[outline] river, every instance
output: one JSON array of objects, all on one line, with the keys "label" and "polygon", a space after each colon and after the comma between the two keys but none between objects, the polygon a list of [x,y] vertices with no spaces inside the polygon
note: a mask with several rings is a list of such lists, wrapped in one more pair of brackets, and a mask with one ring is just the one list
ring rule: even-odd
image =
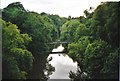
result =
[{"label": "river", "polygon": [[[53,59],[49,62],[54,68],[55,66],[55,72],[51,75],[49,76],[51,80],[52,79],[71,79],[69,77],[69,73],[70,71],[75,72],[77,71],[77,62],[73,62],[73,61],[68,55],[64,54],[51,54],[47,57],[49,58],[52,57]],[[63,48],[61,44],[60,46],[52,50],[52,52],[59,52],[63,51],[64,47]]]},{"label": "river", "polygon": [[[68,55],[64,54],[53,54],[45,55],[47,54],[44,54],[36,56],[33,63],[32,70],[30,71],[28,75],[28,79],[44,79],[48,80],[47,79],[51,80],[52,78],[52,80],[55,79],[60,79],[58,80],[63,79],[68,79],[66,80],[70,79],[69,76],[69,72],[71,71],[76,72],[77,70],[77,62],[73,62],[73,61]],[[52,52],[59,52],[63,51],[64,47],[63,48],[61,44],[60,46],[57,46],[59,47],[53,49]],[[53,58],[50,60],[48,59]]]}]

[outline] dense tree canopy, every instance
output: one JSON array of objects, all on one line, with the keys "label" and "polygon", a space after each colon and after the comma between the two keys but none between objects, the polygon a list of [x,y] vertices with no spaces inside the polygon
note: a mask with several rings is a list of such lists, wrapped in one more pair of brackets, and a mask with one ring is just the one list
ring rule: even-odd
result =
[{"label": "dense tree canopy", "polygon": [[74,34],[75,32],[73,31],[76,31],[77,27],[80,23],[79,21],[75,19],[76,20],[72,20],[68,21],[64,24],[63,25],[60,29],[61,33],[61,35],[60,39],[64,41],[68,41],[73,42],[74,40]]},{"label": "dense tree canopy", "polygon": [[[97,78],[105,79],[110,78],[118,78],[117,73],[118,75],[118,53],[117,53],[119,49],[118,44],[119,43],[118,38],[118,21],[119,17],[118,17],[120,8],[118,8],[118,3],[116,2],[104,2],[99,5],[93,12],[89,12],[94,8],[87,9],[83,12],[85,16],[75,17],[77,18],[71,18],[71,16],[67,17],[69,18],[64,18],[57,15],[51,15],[44,12],[40,14],[26,10],[24,9],[23,5],[19,2],[9,4],[6,8],[3,9],[2,15],[3,13],[2,22],[2,29],[3,33],[2,35],[3,41],[2,39],[3,57],[3,78],[6,79],[22,79],[29,78],[25,76],[27,75],[30,79],[32,74],[33,75],[35,76],[33,72],[35,63],[33,63],[33,59],[34,57],[34,62],[37,61],[42,61],[39,64],[40,69],[42,69],[40,76],[44,79],[48,79],[49,77],[55,69],[55,68],[51,66],[48,62],[49,61],[43,61],[42,60],[42,59],[46,60],[47,56],[51,49],[53,49],[53,46],[49,46],[48,47],[47,42],[55,41],[59,39],[61,40],[59,41],[67,41],[72,43],[68,45],[68,53],[67,53],[73,60],[78,62],[78,66],[80,67],[82,72],[87,72],[90,78],[94,79]],[[71,71],[70,74],[70,78],[74,79],[78,78],[82,79],[79,77],[81,76],[81,72],[79,71],[75,73]],[[48,73],[44,75],[44,71]],[[29,75],[27,74],[30,72],[32,73]],[[41,57],[41,59],[38,58]],[[39,69],[34,69],[37,70]],[[38,76],[39,78],[39,73]]]},{"label": "dense tree canopy", "polygon": [[[53,23],[54,23],[46,14],[42,15],[44,14],[39,14],[35,12],[31,12],[24,10],[23,5],[18,2],[14,3],[13,3],[7,6],[9,7],[5,8],[4,7],[3,18],[4,20],[9,21],[17,25],[18,25],[18,26],[21,31],[21,33],[25,33],[29,34],[32,38],[33,41],[31,42],[30,43],[27,47],[32,53],[33,55],[40,54],[48,53],[49,47],[45,44],[48,42],[53,41],[51,40],[55,41],[58,37],[58,31]],[[18,7],[22,7],[22,11],[21,8]]]},{"label": "dense tree canopy", "polygon": [[114,40],[117,38],[118,38],[118,20],[119,22],[118,18],[119,20],[118,16],[119,12],[118,14],[119,9],[118,11],[119,7],[118,9],[118,3],[109,2],[107,3],[103,3],[100,5],[98,7],[94,12],[92,24],[91,23],[92,35],[93,35],[97,38],[101,38],[102,40],[107,41],[110,45],[111,43],[113,47],[118,47],[118,40]]},{"label": "dense tree canopy", "polygon": [[[75,37],[72,37],[76,40],[73,44],[69,44],[68,47],[69,50],[68,55],[73,58],[73,59],[79,63],[78,65],[80,66],[81,70],[86,72],[89,74],[90,78],[94,78],[108,79],[112,78],[113,79],[118,78],[117,73],[118,75],[118,55],[117,50],[119,49],[118,44],[118,13],[119,9],[118,7],[118,3],[108,2],[104,2],[96,8],[94,12],[90,13],[88,13],[87,9],[84,13],[86,14],[86,17],[85,22],[80,22],[83,24],[81,24],[77,27],[75,32],[74,32]],[[81,40],[81,39],[85,37],[86,38],[87,36],[87,39]],[[70,75],[71,76],[75,74],[71,72]],[[76,75],[78,76],[82,75],[79,73],[78,73]]]},{"label": "dense tree canopy", "polygon": [[31,52],[27,50],[25,45],[28,44],[29,41],[31,41],[31,37],[28,36],[28,34],[20,34],[20,30],[16,29],[19,28],[15,25],[11,23],[7,23],[4,21],[2,21],[2,33],[3,31],[2,38],[2,50],[3,48],[2,52],[3,60],[2,62],[3,66],[2,65],[3,69],[3,79],[25,79],[25,74],[29,71],[31,70],[33,59],[32,53]]}]

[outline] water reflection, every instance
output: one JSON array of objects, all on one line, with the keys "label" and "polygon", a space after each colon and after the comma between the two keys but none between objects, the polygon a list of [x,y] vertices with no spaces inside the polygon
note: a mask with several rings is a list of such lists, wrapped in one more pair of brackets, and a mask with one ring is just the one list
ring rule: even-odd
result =
[{"label": "water reflection", "polygon": [[45,55],[40,55],[36,56],[34,60],[32,69],[28,76],[28,79],[42,79],[46,80],[49,78],[49,74],[50,76],[55,69],[50,63],[49,65],[49,61],[53,60],[51,59],[53,58],[47,59],[48,55],[44,54]]},{"label": "water reflection", "polygon": [[[70,79],[69,76],[69,72],[72,71],[76,73],[77,69],[77,62],[74,63],[73,61],[68,55],[64,54],[51,54],[48,56],[48,60],[51,56],[53,59],[49,62],[54,68],[55,66],[55,72],[53,72],[53,74],[49,76],[51,80],[52,79]],[[64,50],[64,46],[63,48],[61,44],[58,48],[52,50],[54,51],[51,52],[59,52]]]},{"label": "water reflection", "polygon": [[[73,61],[68,55],[64,54],[50,54],[49,56],[46,54],[42,54],[44,55],[39,55],[35,56],[31,72],[28,74],[28,79],[44,79],[44,81],[47,81],[47,79],[51,80],[55,79],[53,80],[58,79],[70,79],[69,76],[69,72],[71,71],[76,73],[77,69],[77,62],[74,63]],[[54,51],[51,52],[60,52],[64,50],[64,46],[63,48],[61,44],[58,48],[52,50]]]}]

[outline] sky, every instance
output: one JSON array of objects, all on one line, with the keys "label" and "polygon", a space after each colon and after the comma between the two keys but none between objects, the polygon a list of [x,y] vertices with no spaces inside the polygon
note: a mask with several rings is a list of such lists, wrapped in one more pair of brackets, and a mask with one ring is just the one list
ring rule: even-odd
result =
[{"label": "sky", "polygon": [[96,8],[101,2],[108,1],[120,1],[118,0],[1,0],[1,5],[0,5],[2,9],[6,7],[11,3],[16,2],[21,2],[26,10],[32,11],[40,13],[44,12],[50,14],[56,14],[62,17],[69,17],[67,16],[76,17],[83,16],[83,13],[85,9],[89,9],[89,7],[93,7]]}]

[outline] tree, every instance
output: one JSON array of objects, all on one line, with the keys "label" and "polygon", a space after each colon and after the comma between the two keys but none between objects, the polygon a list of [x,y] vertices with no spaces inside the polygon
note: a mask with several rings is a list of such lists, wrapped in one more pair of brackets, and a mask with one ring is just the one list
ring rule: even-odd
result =
[{"label": "tree", "polygon": [[118,63],[119,65],[119,61],[117,60],[119,60],[118,53],[118,49],[116,49],[111,52],[110,53],[108,57],[104,59],[106,59],[105,63],[104,61],[104,66],[102,70],[101,69],[102,74],[103,72],[105,76],[103,77],[110,79],[110,78],[113,79],[118,79],[119,70],[118,67],[119,69]]},{"label": "tree", "polygon": [[73,43],[68,45],[68,51],[69,49],[68,55],[75,61],[77,61],[79,66],[80,66],[81,70],[84,70],[83,66],[84,67],[83,65],[85,63],[83,62],[85,54],[85,52],[87,45],[91,42],[91,38],[92,40],[93,38],[89,36],[83,36],[77,41],[79,42]]},{"label": "tree", "polygon": [[65,39],[65,37],[68,37],[66,39],[68,39],[63,41],[68,41],[73,42],[74,40],[74,33],[76,32],[74,32],[77,28],[80,23],[78,20],[70,20],[72,21],[68,21],[64,24],[63,25],[60,29],[61,31],[61,37],[62,39],[61,40]]},{"label": "tree", "polygon": [[20,34],[20,30],[16,29],[19,28],[15,25],[9,22],[10,23],[6,23],[5,21],[2,21],[2,32],[3,30],[2,37],[2,50],[3,48],[2,55],[3,59],[2,61],[3,67],[2,65],[3,69],[3,79],[23,79],[27,78],[25,76],[27,73],[28,72],[31,70],[33,59],[32,53],[31,52],[27,50],[25,45],[28,44],[29,41],[31,41],[31,37],[28,36],[28,34]]},{"label": "tree", "polygon": [[[89,76],[93,79],[118,79],[118,75],[117,77],[118,71],[118,54],[117,52],[119,48],[118,45],[118,40],[115,39],[118,39],[118,13],[119,9],[118,7],[118,3],[109,2],[105,2],[103,3],[102,3],[97,7],[93,13],[89,13],[87,9],[85,12],[87,16],[85,20],[85,23],[80,24],[76,29],[75,34],[74,32],[75,40],[76,42],[73,43],[68,45],[68,49],[69,49],[68,55],[72,58],[73,58],[73,60],[77,61],[79,66],[80,66],[81,70],[87,72]],[[80,76],[80,74],[74,73],[70,73],[71,78],[76,78],[74,77]],[[91,38],[88,38],[89,37]],[[87,39],[84,39],[85,38]]]},{"label": "tree", "polygon": [[86,17],[90,14],[88,10],[86,9],[84,12],[84,13]]},{"label": "tree", "polygon": [[87,28],[84,24],[80,24],[77,28],[74,34],[75,39],[74,37],[75,42],[76,42],[83,36],[89,36],[90,31],[89,28]]},{"label": "tree", "polygon": [[60,37],[60,31],[61,33],[60,28],[67,20],[67,18],[62,18],[57,15],[49,15],[48,17],[53,20],[53,22],[55,26],[58,31],[58,37]]},{"label": "tree", "polygon": [[[101,79],[105,78],[103,79],[110,78],[112,78],[110,76],[103,73],[102,71],[104,67],[104,62],[105,64],[107,60],[105,59],[108,58],[109,58],[111,50],[111,46],[107,44],[109,43],[106,42],[101,40],[97,40],[92,43],[90,45],[89,43],[85,51],[84,65],[85,67],[84,68],[91,77],[91,78],[96,79]],[[111,71],[107,73],[109,73],[109,74],[113,72]],[[107,64],[105,66],[108,64],[109,66],[109,62],[107,62]],[[114,76],[112,73],[111,76]],[[117,66],[116,67],[117,69]]]},{"label": "tree", "polygon": [[[14,6],[14,4],[17,4],[15,3],[10,4],[11,7],[10,8],[8,4],[8,7],[5,8],[3,14],[3,19],[7,20],[5,21],[10,21],[15,24],[18,25],[18,26],[21,31],[21,33],[26,33],[30,35],[32,37],[33,41],[28,44],[30,45],[26,45],[27,47],[27,49],[29,49],[35,57],[36,54],[45,54],[49,52],[50,51],[49,48],[46,43],[52,41],[52,37],[54,40],[59,36],[57,35],[55,36],[51,33],[56,33],[58,34],[57,30],[56,30],[54,25],[51,23],[53,23],[51,19],[45,15],[41,16],[40,14],[33,12],[29,12],[25,10],[20,11],[22,10],[18,8],[20,5]],[[20,3],[16,3],[18,4],[20,4]],[[45,20],[47,19],[48,21]]]},{"label": "tree", "polygon": [[93,17],[93,20],[91,26],[92,35],[99,39],[100,38],[105,41],[106,41],[110,44],[111,44],[113,48],[117,48],[118,46],[118,40],[114,40],[116,39],[117,36],[118,38],[118,13],[119,9],[118,7],[118,3],[108,2],[108,3],[106,2],[104,3],[103,3],[96,8],[98,9],[95,9]]}]

